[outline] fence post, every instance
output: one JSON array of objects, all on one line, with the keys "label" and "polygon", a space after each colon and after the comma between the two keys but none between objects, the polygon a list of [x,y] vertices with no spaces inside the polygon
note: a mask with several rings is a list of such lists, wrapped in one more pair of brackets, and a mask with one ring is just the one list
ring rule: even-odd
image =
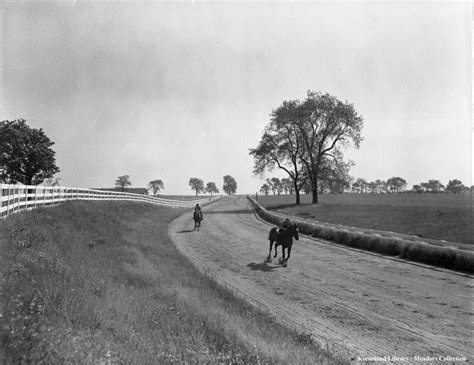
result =
[{"label": "fence post", "polygon": [[37,186],[35,186],[35,199],[34,206],[36,209],[37,203]]},{"label": "fence post", "polygon": [[8,191],[7,206],[7,216],[9,215],[10,205],[10,183],[8,186]]}]

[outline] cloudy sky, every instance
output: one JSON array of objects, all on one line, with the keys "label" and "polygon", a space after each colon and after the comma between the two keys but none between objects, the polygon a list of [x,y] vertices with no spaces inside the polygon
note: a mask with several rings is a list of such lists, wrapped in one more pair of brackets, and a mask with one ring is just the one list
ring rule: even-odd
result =
[{"label": "cloudy sky", "polygon": [[[247,149],[256,147],[272,110],[288,99],[304,98],[307,90],[327,92],[353,104],[364,119],[363,141],[359,150],[347,149],[346,156],[358,164],[351,170],[352,176],[375,180],[399,176],[406,179],[409,186],[435,178],[446,184],[450,179],[459,178],[466,185],[472,184],[471,72],[471,2],[383,2],[365,1],[252,3],[248,2],[106,2],[94,3],[78,0],[57,2],[1,2],[0,120],[25,118],[32,127],[42,128],[53,141],[62,184],[83,187],[111,187],[118,175],[129,174],[134,187],[144,187],[150,180],[163,179],[166,194],[192,194],[188,185],[189,177],[197,177],[222,187],[222,177],[228,173],[236,179],[239,193],[255,193],[264,182],[252,176],[253,163]],[[266,176],[279,176],[277,171]]]}]

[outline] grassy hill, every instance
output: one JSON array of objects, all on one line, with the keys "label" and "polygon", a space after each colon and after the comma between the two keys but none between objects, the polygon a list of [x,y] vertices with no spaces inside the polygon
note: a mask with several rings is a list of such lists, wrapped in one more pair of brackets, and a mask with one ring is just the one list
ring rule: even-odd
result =
[{"label": "grassy hill", "polygon": [[315,345],[309,337],[282,327],[266,314],[256,310],[197,271],[176,249],[167,235],[167,224],[184,211],[138,203],[122,202],[86,202],[76,201],[49,208],[43,208],[13,215],[0,222],[0,363],[78,363],[82,364],[113,363],[153,364],[160,363],[231,363],[235,364],[268,363],[340,363]]}]

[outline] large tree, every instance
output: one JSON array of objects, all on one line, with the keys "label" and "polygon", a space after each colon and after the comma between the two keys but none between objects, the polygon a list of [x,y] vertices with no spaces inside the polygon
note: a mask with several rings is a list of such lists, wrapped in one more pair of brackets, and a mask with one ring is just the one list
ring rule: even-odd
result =
[{"label": "large tree", "polygon": [[[299,192],[306,181],[302,176],[302,163],[299,157],[303,146],[298,133],[298,117],[300,114],[300,102],[296,100],[291,101],[284,101],[281,106],[272,111],[271,121],[266,127],[259,143],[257,147],[249,151],[254,159],[254,174],[262,177],[266,170],[271,171],[276,167],[286,172],[290,178],[292,182],[296,197],[296,204],[300,204],[300,197]],[[269,183],[267,178],[267,184],[271,187]]]},{"label": "large tree", "polygon": [[223,190],[229,195],[235,194],[237,190],[237,183],[233,177],[229,175],[227,175],[223,177]]},{"label": "large tree", "polygon": [[215,183],[213,182],[208,182],[206,185],[206,189],[205,187],[206,192],[210,193],[212,197],[213,192],[214,193],[219,193],[219,191]]},{"label": "large tree", "polygon": [[13,184],[22,183],[26,185],[38,184],[42,183],[45,179],[50,178],[59,171],[55,161],[55,152],[50,148],[54,143],[46,135],[42,129],[38,129],[30,128],[24,119],[10,121],[6,120],[0,122],[0,181]]},{"label": "large tree", "polygon": [[334,159],[335,161],[343,155],[341,148],[353,144],[357,149],[362,141],[361,132],[363,125],[363,120],[361,116],[357,114],[353,105],[347,102],[342,102],[334,96],[317,92],[308,91],[306,99],[301,103],[299,116],[297,126],[298,124],[299,137],[303,146],[299,154],[304,166],[308,173],[313,195],[312,200],[313,203],[318,203],[318,182],[325,159]]},{"label": "large tree", "polygon": [[204,184],[203,180],[198,178],[190,178],[190,179],[188,183],[192,190],[195,190],[196,197],[199,193],[203,193],[205,191]]},{"label": "large tree", "polygon": [[126,187],[131,185],[131,183],[129,175],[124,175],[117,177],[117,178],[115,182],[115,186],[120,188],[122,192],[124,191]]},{"label": "large tree", "polygon": [[153,193],[154,196],[156,196],[160,191],[164,189],[164,184],[162,180],[161,179],[157,179],[149,182],[148,187]]}]

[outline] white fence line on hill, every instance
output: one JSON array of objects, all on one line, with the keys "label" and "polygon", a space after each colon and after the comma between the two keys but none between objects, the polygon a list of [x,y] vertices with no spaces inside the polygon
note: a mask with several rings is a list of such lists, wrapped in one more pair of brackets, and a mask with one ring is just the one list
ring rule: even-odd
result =
[{"label": "white fence line on hill", "polygon": [[94,189],[69,187],[32,185],[18,185],[0,184],[1,197],[0,217],[5,217],[20,210],[35,208],[41,206],[49,206],[56,205],[62,202],[72,200],[121,200],[143,202],[164,206],[175,207],[191,207],[198,203],[203,204],[220,198],[220,196],[209,197],[193,200],[174,200],[139,194],[123,192],[98,190]]}]

